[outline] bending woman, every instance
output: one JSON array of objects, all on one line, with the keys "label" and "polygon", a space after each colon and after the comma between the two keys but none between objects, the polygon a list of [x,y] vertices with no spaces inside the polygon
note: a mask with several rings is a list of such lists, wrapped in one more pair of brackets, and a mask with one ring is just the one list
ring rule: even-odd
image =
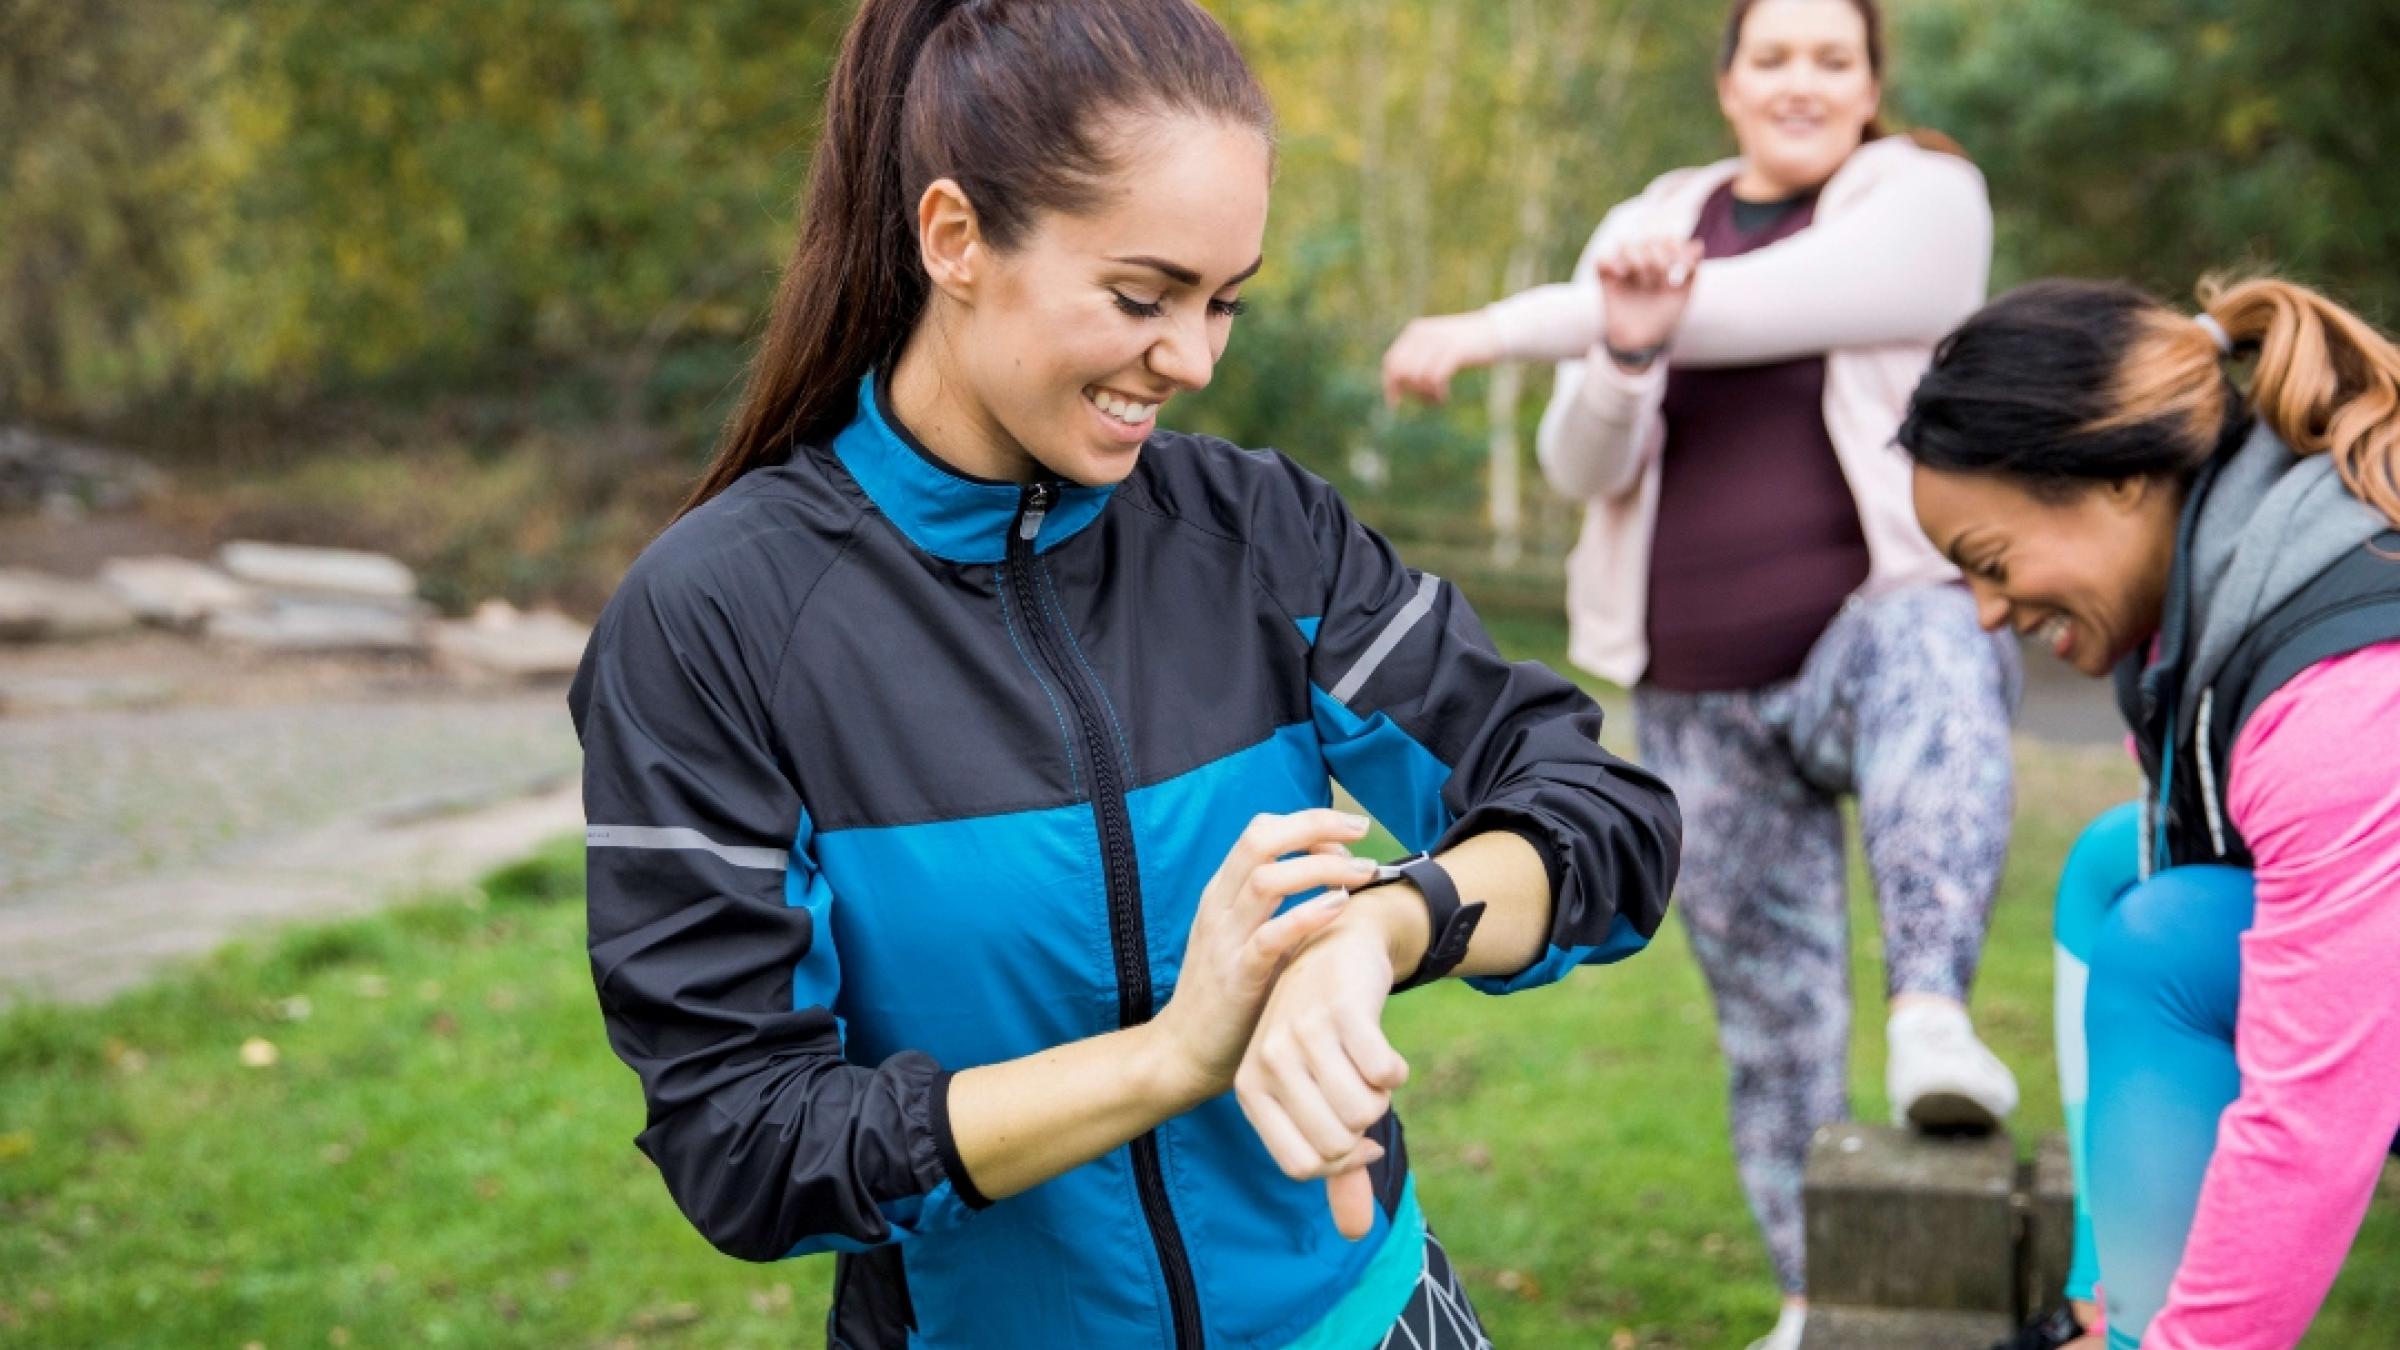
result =
[{"label": "bending woman", "polygon": [[[1965,570],[1987,627],[2033,633],[2084,675],[2112,676],[2150,788],[2142,804],[2102,816],[2072,851],[2058,897],[2060,1055],[2082,1210],[2072,1297],[2104,1291],[2108,1344],[2184,1350],[2262,1350],[2298,1342],[2354,1239],[2400,1115],[2400,683],[2400,349],[2357,317],[2298,285],[2262,280],[2203,290],[2196,321],[2124,285],[2042,282],[1997,300],[1942,344],[1899,437],[1916,461],[1915,502],[1928,534]],[[2228,372],[2227,359],[2256,362],[2246,391]]]},{"label": "bending woman", "polygon": [[1500,360],[1561,360],[1538,451],[1549,482],[1586,509],[1567,581],[1572,654],[1578,665],[1633,688],[1642,758],[1676,787],[1689,828],[1678,906],[1710,986],[1729,1068],[1735,1153],[1787,1307],[1767,1347],[1797,1346],[1805,1294],[1800,1174],[1813,1131],[1849,1115],[1847,907],[1841,797],[1855,795],[1883,923],[1890,1018],[1887,1084],[1895,1116],[1931,1125],[1992,1125],[2015,1105],[2015,1081],[1974,1036],[1965,1009],[2007,843],[2012,806],[2009,726],[2019,678],[2014,647],[1977,631],[1971,599],[1919,530],[1909,507],[1907,461],[1889,443],[1934,341],[1982,302],[1992,229],[1981,177],[1967,161],[1876,129],[1883,45],[1868,0],[1744,0],[1730,15],[1716,88],[1741,157],[1664,176],[1601,222],[1570,281],[1408,327],[1385,359],[1388,390],[1440,398],[1458,366]]},{"label": "bending woman", "polygon": [[[684,515],[639,558],[600,621],[570,698],[586,755],[591,963],[613,1047],[641,1076],[649,1115],[639,1141],[691,1222],[725,1252],[754,1260],[839,1251],[828,1341],[846,1347],[1485,1344],[1419,1206],[1389,1098],[1408,1068],[1380,1027],[1390,992],[1453,976],[1505,993],[1640,950],[1661,919],[1679,842],[1673,798],[1658,780],[1597,748],[1598,709],[1552,671],[1503,661],[1453,587],[1407,568],[1323,483],[1280,456],[1158,429],[1163,404],[1208,382],[1261,258],[1273,133],[1266,100],[1221,28],[1188,0],[868,0],[851,26],[831,82],[798,245],[727,441]],[[1335,776],[1424,859],[1386,869],[1348,854],[1367,822],[1327,809]]]}]

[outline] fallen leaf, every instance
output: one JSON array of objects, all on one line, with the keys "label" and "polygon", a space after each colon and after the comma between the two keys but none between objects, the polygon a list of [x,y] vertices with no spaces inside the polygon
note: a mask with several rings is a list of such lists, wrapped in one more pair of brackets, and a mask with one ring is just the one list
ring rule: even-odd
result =
[{"label": "fallen leaf", "polygon": [[1505,1292],[1529,1301],[1537,1300],[1542,1296],[1538,1281],[1530,1274],[1512,1269],[1503,1269],[1496,1274],[1494,1281],[1498,1288]]},{"label": "fallen leaf", "polygon": [[1462,1151],[1461,1160],[1469,1170],[1480,1173],[1489,1170],[1493,1162],[1493,1156],[1489,1147],[1481,1142],[1469,1143]]},{"label": "fallen leaf", "polygon": [[662,1307],[645,1310],[636,1314],[631,1321],[635,1331],[645,1332],[683,1327],[698,1322],[703,1315],[698,1305],[691,1302],[679,1302]]},{"label": "fallen leaf", "polygon": [[347,1347],[351,1342],[351,1334],[346,1327],[337,1325],[329,1330],[327,1338],[330,1345],[337,1347]]},{"label": "fallen leaf", "polygon": [[453,1014],[446,1010],[437,1010],[427,1018],[426,1028],[431,1035],[447,1039],[455,1037],[458,1031],[459,1023]]},{"label": "fallen leaf", "polygon": [[281,1057],[275,1044],[263,1038],[252,1037],[246,1040],[242,1045],[239,1052],[240,1062],[247,1067],[256,1068],[273,1067]]},{"label": "fallen leaf", "polygon": [[1637,1338],[1630,1328],[1618,1327],[1612,1334],[1610,1342],[1611,1350],[1635,1350],[1638,1345]]},{"label": "fallen leaf", "polygon": [[28,1155],[34,1150],[35,1138],[31,1131],[20,1130],[0,1133],[0,1163]]}]

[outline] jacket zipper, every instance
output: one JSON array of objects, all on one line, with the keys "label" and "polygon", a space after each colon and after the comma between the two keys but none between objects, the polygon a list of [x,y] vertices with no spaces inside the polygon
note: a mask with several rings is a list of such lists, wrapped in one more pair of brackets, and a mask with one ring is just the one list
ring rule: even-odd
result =
[{"label": "jacket zipper", "polygon": [[[1057,493],[1051,483],[1033,483],[1023,490],[1018,521],[1006,545],[1017,606],[1037,649],[1073,706],[1093,781],[1093,810],[1101,841],[1121,1028],[1150,1020],[1152,999],[1139,881],[1121,768],[1100,705],[1100,693],[1089,686],[1083,664],[1061,648],[1067,639],[1051,631],[1035,582],[1034,542]],[[1168,1290],[1177,1347],[1195,1350],[1203,1344],[1197,1289],[1165,1186],[1155,1130],[1133,1140],[1130,1146],[1137,1192]]]}]

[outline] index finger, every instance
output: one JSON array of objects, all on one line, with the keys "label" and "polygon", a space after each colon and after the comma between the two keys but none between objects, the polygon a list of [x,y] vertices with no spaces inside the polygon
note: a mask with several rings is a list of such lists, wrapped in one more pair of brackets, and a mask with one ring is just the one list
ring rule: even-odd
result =
[{"label": "index finger", "polygon": [[1261,815],[1253,818],[1227,856],[1227,863],[1243,874],[1285,855],[1306,852],[1321,841],[1348,841],[1363,838],[1369,827],[1365,817],[1329,808],[1315,808],[1279,815]]},{"label": "index finger", "polygon": [[1328,1201],[1337,1229],[1345,1238],[1355,1241],[1364,1237],[1372,1230],[1375,1203],[1371,1178],[1366,1167],[1361,1166],[1327,1176],[1325,1183]]}]

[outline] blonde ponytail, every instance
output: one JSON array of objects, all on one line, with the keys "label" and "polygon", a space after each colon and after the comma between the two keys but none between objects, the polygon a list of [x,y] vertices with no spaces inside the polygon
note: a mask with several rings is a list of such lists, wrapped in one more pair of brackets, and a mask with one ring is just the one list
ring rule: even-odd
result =
[{"label": "blonde ponytail", "polygon": [[2295,453],[2330,453],[2349,491],[2400,526],[2400,348],[2369,323],[2305,286],[2268,278],[2231,282],[2211,277],[2197,291],[2205,312],[2222,326],[2239,351],[2254,347],[2258,355],[2247,396],[2254,410]]}]

